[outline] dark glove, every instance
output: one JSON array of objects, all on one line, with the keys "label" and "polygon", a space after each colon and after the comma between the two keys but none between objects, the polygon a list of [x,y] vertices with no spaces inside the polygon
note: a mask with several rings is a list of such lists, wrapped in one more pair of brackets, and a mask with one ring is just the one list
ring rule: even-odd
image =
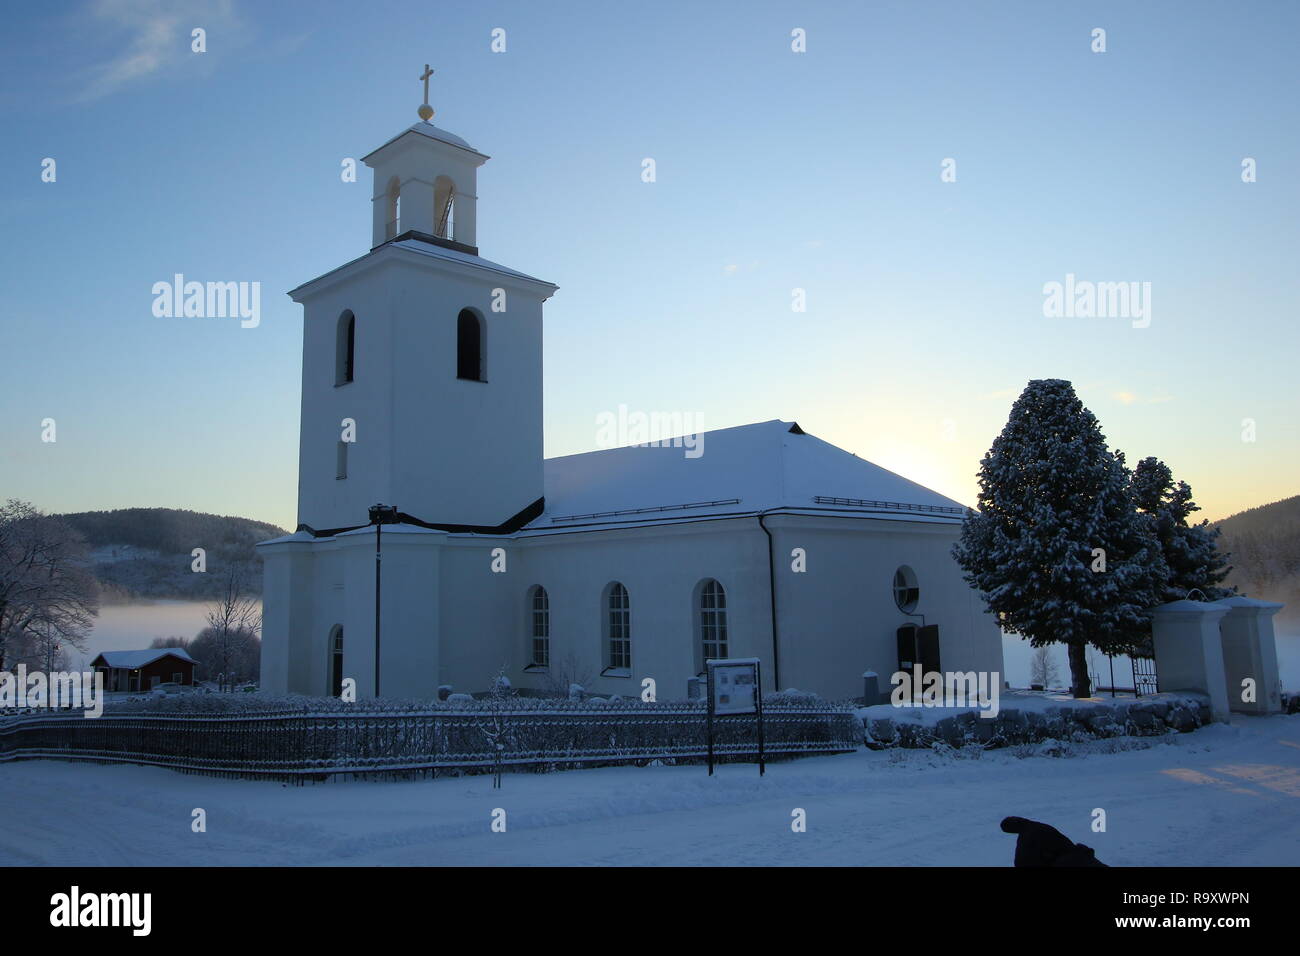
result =
[{"label": "dark glove", "polygon": [[1055,828],[1047,824],[1018,817],[1007,817],[1001,821],[1001,830],[1018,835],[1014,861],[1016,867],[1039,867],[1050,866],[1059,867],[1082,866],[1092,867],[1107,866],[1095,858],[1094,851],[1085,845],[1075,843]]}]

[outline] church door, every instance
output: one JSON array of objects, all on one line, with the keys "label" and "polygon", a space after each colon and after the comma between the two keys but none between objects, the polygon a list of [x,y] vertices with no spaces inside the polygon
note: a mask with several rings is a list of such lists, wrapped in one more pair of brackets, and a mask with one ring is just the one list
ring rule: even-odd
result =
[{"label": "church door", "polygon": [[937,625],[928,625],[920,627],[914,624],[908,624],[899,628],[896,633],[899,670],[911,673],[915,664],[920,664],[923,673],[937,672],[941,671],[939,649],[939,634]]}]

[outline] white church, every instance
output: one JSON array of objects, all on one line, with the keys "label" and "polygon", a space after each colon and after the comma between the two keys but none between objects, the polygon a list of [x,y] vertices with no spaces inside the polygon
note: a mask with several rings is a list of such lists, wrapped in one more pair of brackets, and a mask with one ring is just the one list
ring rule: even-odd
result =
[{"label": "white church", "polygon": [[350,677],[359,696],[431,699],[443,684],[469,694],[487,689],[500,673],[521,691],[563,692],[575,681],[592,694],[638,696],[651,677],[659,700],[683,699],[708,658],[757,657],[766,690],[796,688],[835,699],[861,696],[865,670],[888,676],[914,660],[929,669],[1002,672],[1001,634],[950,556],[964,513],[962,505],[808,434],[796,423],[776,420],[704,433],[689,455],[682,447],[625,447],[543,459],[543,306],[557,286],[480,257],[476,225],[477,171],[489,158],[453,134],[431,125],[427,94],[420,121],[363,158],[375,175],[371,251],[291,291],[304,310],[298,530],[257,546],[265,564],[262,683],[265,692],[337,695]]}]

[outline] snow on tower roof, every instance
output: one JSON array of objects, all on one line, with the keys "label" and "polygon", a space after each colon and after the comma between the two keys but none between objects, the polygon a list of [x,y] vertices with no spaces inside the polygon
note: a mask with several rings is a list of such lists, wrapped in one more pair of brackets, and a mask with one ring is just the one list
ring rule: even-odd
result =
[{"label": "snow on tower roof", "polygon": [[156,648],[152,649],[103,652],[97,656],[96,660],[102,659],[105,665],[111,668],[119,668],[138,669],[166,656],[173,656],[190,663],[197,663],[183,648]]},{"label": "snow on tower roof", "polygon": [[426,122],[418,122],[390,139],[381,146],[362,158],[362,162],[366,162],[373,156],[403,137],[409,134],[416,134],[467,150],[485,158],[489,158],[475,149],[461,137]]},{"label": "snow on tower roof", "polygon": [[476,255],[436,245],[417,239],[404,239],[386,243],[347,263],[302,284],[286,293],[296,302],[302,302],[309,296],[328,288],[336,282],[361,270],[373,268],[385,260],[385,256],[415,254],[432,259],[475,267],[510,279],[542,286],[547,298],[559,288],[554,284],[509,268]]},{"label": "snow on tower roof", "polygon": [[775,509],[806,514],[854,513],[873,517],[949,523],[959,521],[966,510],[961,504],[802,431],[796,423],[776,420],[701,433],[697,458],[686,457],[689,449],[662,442],[660,447],[620,447],[545,460],[545,512],[526,527],[524,534],[555,533],[569,529],[666,523],[710,517],[754,514]]},{"label": "snow on tower roof", "polygon": [[546,285],[554,285],[546,281],[485,259],[479,256],[453,249],[435,245],[416,239],[408,239],[392,243],[397,247],[427,256],[470,265],[506,276]]}]

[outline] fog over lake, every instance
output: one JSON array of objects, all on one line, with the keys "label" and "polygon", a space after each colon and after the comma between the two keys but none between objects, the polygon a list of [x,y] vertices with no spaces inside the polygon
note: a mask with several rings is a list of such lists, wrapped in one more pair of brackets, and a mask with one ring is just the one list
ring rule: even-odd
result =
[{"label": "fog over lake", "polygon": [[101,607],[84,654],[73,649],[68,657],[73,667],[81,668],[103,651],[140,649],[149,647],[155,638],[177,636],[192,640],[206,624],[207,602],[172,600],[156,600],[117,604],[106,604]]}]

